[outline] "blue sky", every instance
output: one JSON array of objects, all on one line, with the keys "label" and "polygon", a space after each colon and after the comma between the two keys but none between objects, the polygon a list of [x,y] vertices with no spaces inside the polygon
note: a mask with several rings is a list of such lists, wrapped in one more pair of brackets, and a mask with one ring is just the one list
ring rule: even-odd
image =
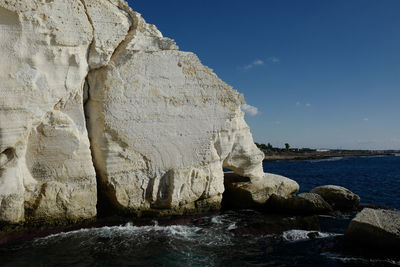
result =
[{"label": "blue sky", "polygon": [[368,149],[400,149],[400,1],[396,0],[300,0],[253,0],[247,1],[225,0],[173,0],[169,1],[151,0],[135,0],[129,2],[133,9],[141,13],[148,23],[155,24],[165,36],[175,39],[181,50],[195,52],[204,64],[215,70],[218,76],[244,95],[248,104],[259,109],[256,115],[246,114],[246,120],[251,128],[255,141],[280,146],[287,142],[293,147]]}]

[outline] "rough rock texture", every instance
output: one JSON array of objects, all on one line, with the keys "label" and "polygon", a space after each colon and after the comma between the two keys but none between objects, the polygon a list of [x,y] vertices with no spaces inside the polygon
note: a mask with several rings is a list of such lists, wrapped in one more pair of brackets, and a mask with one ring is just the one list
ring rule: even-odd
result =
[{"label": "rough rock texture", "polygon": [[279,175],[269,174],[264,174],[264,178],[263,183],[253,183],[249,178],[238,175],[232,172],[227,172],[225,175],[225,183],[224,204],[227,207],[246,208],[253,207],[263,207],[269,198],[274,195],[279,197],[286,198],[293,196],[299,189],[299,185],[295,181]]},{"label": "rough rock texture", "polygon": [[293,214],[317,214],[326,213],[332,211],[332,207],[319,195],[314,193],[302,193],[294,197],[290,198],[286,198],[275,194],[270,197],[266,204],[266,209],[282,213]]},{"label": "rough rock texture", "polygon": [[97,185],[113,206],[121,211],[134,213],[152,209],[161,209],[176,213],[192,210],[202,210],[219,207],[224,189],[223,167],[233,169],[236,174],[249,178],[248,185],[265,193],[257,193],[257,201],[266,199],[271,192],[291,193],[297,186],[285,190],[285,184],[274,176],[264,175],[262,168],[263,153],[254,145],[249,128],[245,122],[240,107],[244,102],[242,95],[223,82],[192,53],[178,51],[174,41],[163,36],[154,25],[149,25],[122,0],[78,0],[30,1],[8,0],[0,2],[0,95],[0,222],[13,223],[36,220],[57,221],[86,219],[96,215]]},{"label": "rough rock texture", "polygon": [[[181,212],[220,203],[224,189],[224,178],[222,167],[230,168],[240,175],[251,178],[249,185],[265,192],[273,191],[283,183],[274,180],[274,176],[264,176],[262,169],[263,154],[254,144],[248,127],[244,120],[240,106],[244,103],[241,95],[219,79],[210,69],[202,65],[197,57],[192,53],[179,51],[174,41],[164,37],[154,26],[146,23],[139,14],[125,9],[133,23],[125,39],[115,51],[107,66],[89,72],[89,99],[86,106],[90,139],[93,149],[94,161],[99,177],[100,188],[115,207],[122,211],[138,213],[142,210],[153,209],[166,209]],[[262,196],[260,192],[260,198],[267,198],[268,194]]]},{"label": "rough rock texture", "polygon": [[92,163],[83,110],[83,84],[88,71],[87,52],[92,39],[92,28],[87,18],[84,7],[80,1],[61,0],[57,1],[26,1],[9,0],[0,2],[0,126],[0,221],[15,223],[27,219],[42,220],[75,220],[96,216],[96,188],[95,173]]},{"label": "rough rock texture", "polygon": [[93,29],[93,39],[90,47],[90,51],[88,61],[90,68],[93,69],[106,66],[116,49],[125,38],[132,24],[132,21],[128,13],[130,10],[126,3],[127,2],[116,0],[82,0],[82,2],[85,6],[88,18],[92,25]]},{"label": "rough rock texture", "polygon": [[314,188],[309,192],[314,193],[321,195],[325,201],[331,205],[333,209],[342,210],[356,210],[360,202],[360,197],[354,193],[347,189],[343,187],[334,185],[325,185]]},{"label": "rough rock texture", "polygon": [[388,248],[397,248],[397,253],[400,246],[400,212],[396,211],[388,210],[364,208],[350,223],[345,235],[345,237],[349,240],[357,242],[363,246],[366,246],[379,248],[383,247]]}]

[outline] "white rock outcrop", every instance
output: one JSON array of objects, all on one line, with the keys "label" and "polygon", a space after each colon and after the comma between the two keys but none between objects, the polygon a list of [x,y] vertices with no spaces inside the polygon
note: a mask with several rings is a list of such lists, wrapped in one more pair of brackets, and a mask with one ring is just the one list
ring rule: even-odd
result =
[{"label": "white rock outcrop", "polygon": [[92,40],[92,27],[86,15],[84,5],[79,1],[62,0],[54,1],[26,1],[9,0],[0,2],[0,154],[0,221],[11,222],[20,222],[26,219],[43,220],[75,220],[96,216],[96,182],[83,111],[83,86],[88,69],[87,56],[88,48]]},{"label": "white rock outcrop", "polygon": [[167,210],[175,213],[219,207],[224,189],[223,167],[232,169],[237,175],[248,177],[251,186],[271,192],[291,192],[299,186],[290,182],[290,189],[285,190],[282,180],[276,181],[263,173],[262,166],[263,153],[256,147],[240,107],[244,102],[243,97],[220,79],[192,53],[179,51],[173,40],[162,36],[155,26],[148,24],[122,0],[82,0],[28,1],[9,0],[0,2],[0,117],[0,221],[12,223],[34,220],[78,220],[96,216],[97,185],[118,210],[132,213],[150,209]]},{"label": "white rock outcrop", "polygon": [[299,185],[294,181],[285,177],[278,175],[266,173],[261,176],[251,180],[249,177],[240,175],[232,172],[225,173],[224,182],[225,187],[224,200],[226,207],[241,208],[264,208],[264,207],[268,199],[274,195],[283,198],[292,197],[299,189]]},{"label": "white rock outcrop", "polygon": [[[133,24],[124,42],[116,49],[107,66],[91,71],[89,75],[89,98],[86,108],[89,131],[95,163],[102,188],[114,205],[122,210],[137,211],[151,209],[168,209],[176,211],[196,210],[206,202],[210,205],[220,204],[224,189],[224,180],[223,167],[232,169],[236,174],[250,178],[252,186],[261,189],[269,188],[272,194],[283,189],[281,181],[276,181],[265,176],[262,169],[263,153],[255,146],[248,127],[244,120],[240,106],[245,102],[240,94],[218,78],[209,68],[205,67],[193,53],[179,51],[173,40],[162,37],[161,33],[152,25],[147,24],[138,13],[130,12]],[[269,194],[263,197],[265,202]],[[294,188],[289,189],[291,195]]]}]

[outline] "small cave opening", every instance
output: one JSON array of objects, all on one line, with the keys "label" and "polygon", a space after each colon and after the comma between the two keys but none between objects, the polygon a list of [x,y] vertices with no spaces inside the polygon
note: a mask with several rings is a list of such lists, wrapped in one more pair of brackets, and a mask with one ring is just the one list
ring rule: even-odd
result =
[{"label": "small cave opening", "polygon": [[15,157],[16,153],[15,149],[11,147],[10,147],[8,148],[7,148],[3,151],[0,154],[0,168],[4,166],[9,162]]},{"label": "small cave opening", "polygon": [[[109,217],[116,214],[115,209],[112,204],[108,197],[105,193],[106,192],[103,187],[104,187],[100,181],[100,177],[96,177],[97,183],[97,202],[96,206],[97,212],[97,218],[102,218]],[[99,174],[95,175],[98,176],[98,175]]]},{"label": "small cave opening", "polygon": [[236,184],[242,182],[250,182],[250,178],[244,177],[234,173],[234,171],[228,168],[223,168],[224,180],[224,191],[222,197],[221,205],[221,209],[222,211],[235,209],[242,208],[240,204],[241,203],[239,195],[242,194],[236,189]]}]

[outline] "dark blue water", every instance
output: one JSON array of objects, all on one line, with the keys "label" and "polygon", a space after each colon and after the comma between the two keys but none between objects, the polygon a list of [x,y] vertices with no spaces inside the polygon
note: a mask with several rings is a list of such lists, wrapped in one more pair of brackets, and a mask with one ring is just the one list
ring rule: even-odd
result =
[{"label": "dark blue water", "polygon": [[295,180],[300,184],[300,192],[306,192],[317,186],[330,184],[335,185],[339,185],[347,188],[360,196],[362,203],[368,203],[400,209],[400,157],[361,157],[335,158],[323,160],[276,162],[264,162],[264,171],[285,176]]},{"label": "dark blue water", "polygon": [[[309,236],[310,230],[296,227],[276,231],[271,215],[249,210],[223,212],[215,215],[189,219],[182,223],[171,222],[159,224],[155,221],[147,226],[135,226],[135,221],[117,226],[98,227],[57,234],[17,243],[0,246],[0,266],[7,266],[360,266],[396,266],[400,264],[400,256],[391,258],[353,254],[342,250],[343,235],[353,215],[318,216],[320,226],[319,235],[314,239]],[[302,191],[307,191],[316,186],[327,184],[341,185],[360,195],[362,202],[366,202],[400,208],[400,157],[373,157],[371,158],[348,158],[337,160],[287,162],[269,162],[264,164],[265,171],[280,174],[299,181]],[[292,216],[282,220],[293,220]]]}]

